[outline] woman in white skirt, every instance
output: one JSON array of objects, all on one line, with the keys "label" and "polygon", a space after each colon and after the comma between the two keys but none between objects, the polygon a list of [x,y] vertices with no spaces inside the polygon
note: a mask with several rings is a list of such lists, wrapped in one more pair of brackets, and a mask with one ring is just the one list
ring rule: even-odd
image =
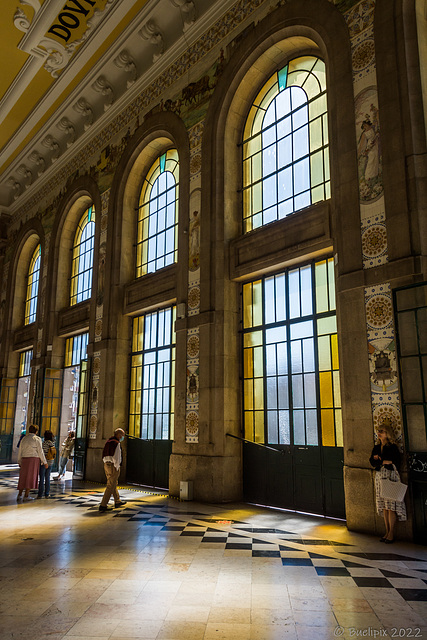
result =
[{"label": "woman in white skirt", "polygon": [[397,520],[402,521],[406,521],[406,508],[404,502],[388,500],[381,497],[380,492],[381,478],[387,478],[393,481],[398,481],[400,478],[397,470],[399,469],[401,458],[400,452],[395,442],[394,435],[389,422],[385,421],[375,429],[378,440],[372,451],[370,459],[370,463],[375,469],[375,479],[376,505],[378,514],[383,516],[385,524],[385,532],[384,536],[380,538],[380,541],[390,545],[394,540],[394,529]]}]

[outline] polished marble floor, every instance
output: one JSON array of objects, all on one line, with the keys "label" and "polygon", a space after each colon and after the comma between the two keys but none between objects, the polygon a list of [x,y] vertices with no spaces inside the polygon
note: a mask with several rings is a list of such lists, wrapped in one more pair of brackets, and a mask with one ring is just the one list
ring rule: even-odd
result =
[{"label": "polished marble floor", "polygon": [[386,546],[372,536],[349,532],[342,522],[243,504],[213,505],[177,501],[164,494],[127,486],[119,491],[127,506],[104,513],[97,511],[103,491],[102,485],[73,481],[68,472],[66,482],[52,482],[51,498],[16,503],[17,468],[0,466],[0,640],[120,639],[193,640],[330,640],[337,638],[427,638],[427,547],[399,542]]}]

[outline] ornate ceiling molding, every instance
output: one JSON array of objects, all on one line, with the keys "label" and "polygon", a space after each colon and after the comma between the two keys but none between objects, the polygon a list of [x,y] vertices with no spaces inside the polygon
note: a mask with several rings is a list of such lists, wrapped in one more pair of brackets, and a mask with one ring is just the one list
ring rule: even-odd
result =
[{"label": "ornate ceiling molding", "polygon": [[[235,0],[199,0],[193,15],[198,17],[190,26],[186,26],[181,3],[176,0],[152,0],[138,14],[117,39],[105,55],[101,57],[84,79],[62,102],[61,106],[31,140],[0,178],[0,204],[9,214],[16,212],[48,183],[54,175],[61,171],[97,136],[149,86],[205,34],[206,30],[236,4]],[[87,58],[87,47],[96,46],[96,41],[90,40],[82,47],[29,118],[30,122],[25,122],[18,133],[0,153],[0,162],[5,160],[19,140],[32,131],[41,114],[60,96],[63,88],[58,85],[66,82],[73,67],[82,66]],[[117,2],[110,11],[96,40],[105,37],[106,29],[110,32],[119,19],[119,15],[114,16],[115,8],[123,3]],[[154,44],[149,39],[140,36],[148,24],[145,34],[162,35],[162,53],[158,46],[158,38]],[[254,0],[247,8],[238,11],[249,16],[262,0]],[[29,174],[17,169],[24,165],[31,174],[31,181]],[[153,64],[152,57],[158,55]]]}]

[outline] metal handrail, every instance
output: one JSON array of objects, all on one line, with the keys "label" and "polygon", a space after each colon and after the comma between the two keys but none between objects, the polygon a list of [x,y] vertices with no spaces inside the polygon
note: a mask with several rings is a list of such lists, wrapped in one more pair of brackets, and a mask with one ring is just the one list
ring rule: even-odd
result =
[{"label": "metal handrail", "polygon": [[277,449],[273,447],[268,446],[264,444],[252,441],[239,436],[234,435],[230,433],[226,433],[226,436],[228,436],[242,441],[251,444],[267,449],[274,451],[283,455],[286,453],[283,449]]}]

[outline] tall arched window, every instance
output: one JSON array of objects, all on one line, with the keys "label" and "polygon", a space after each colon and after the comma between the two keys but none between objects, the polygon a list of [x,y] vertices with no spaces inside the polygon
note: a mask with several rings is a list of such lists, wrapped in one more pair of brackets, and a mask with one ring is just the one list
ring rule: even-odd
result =
[{"label": "tall arched window", "polygon": [[178,153],[175,149],[171,149],[157,158],[151,167],[143,184],[141,192],[138,210],[136,278],[156,271],[177,261],[177,231],[178,209],[179,173]]},{"label": "tall arched window", "polygon": [[92,285],[93,253],[94,245],[95,223],[95,210],[92,205],[85,212],[79,222],[75,236],[73,248],[72,269],[71,283],[70,304],[73,305],[90,298]]},{"label": "tall arched window", "polygon": [[305,56],[294,59],[272,76],[264,85],[253,103],[245,125],[243,145],[243,209],[244,233],[279,219],[317,202],[330,197],[330,183],[325,66],[323,61],[313,56]]},{"label": "tall arched window", "polygon": [[36,248],[32,256],[28,272],[26,298],[25,313],[24,324],[27,325],[35,321],[36,317],[39,285],[41,254],[41,245],[39,244]]}]

